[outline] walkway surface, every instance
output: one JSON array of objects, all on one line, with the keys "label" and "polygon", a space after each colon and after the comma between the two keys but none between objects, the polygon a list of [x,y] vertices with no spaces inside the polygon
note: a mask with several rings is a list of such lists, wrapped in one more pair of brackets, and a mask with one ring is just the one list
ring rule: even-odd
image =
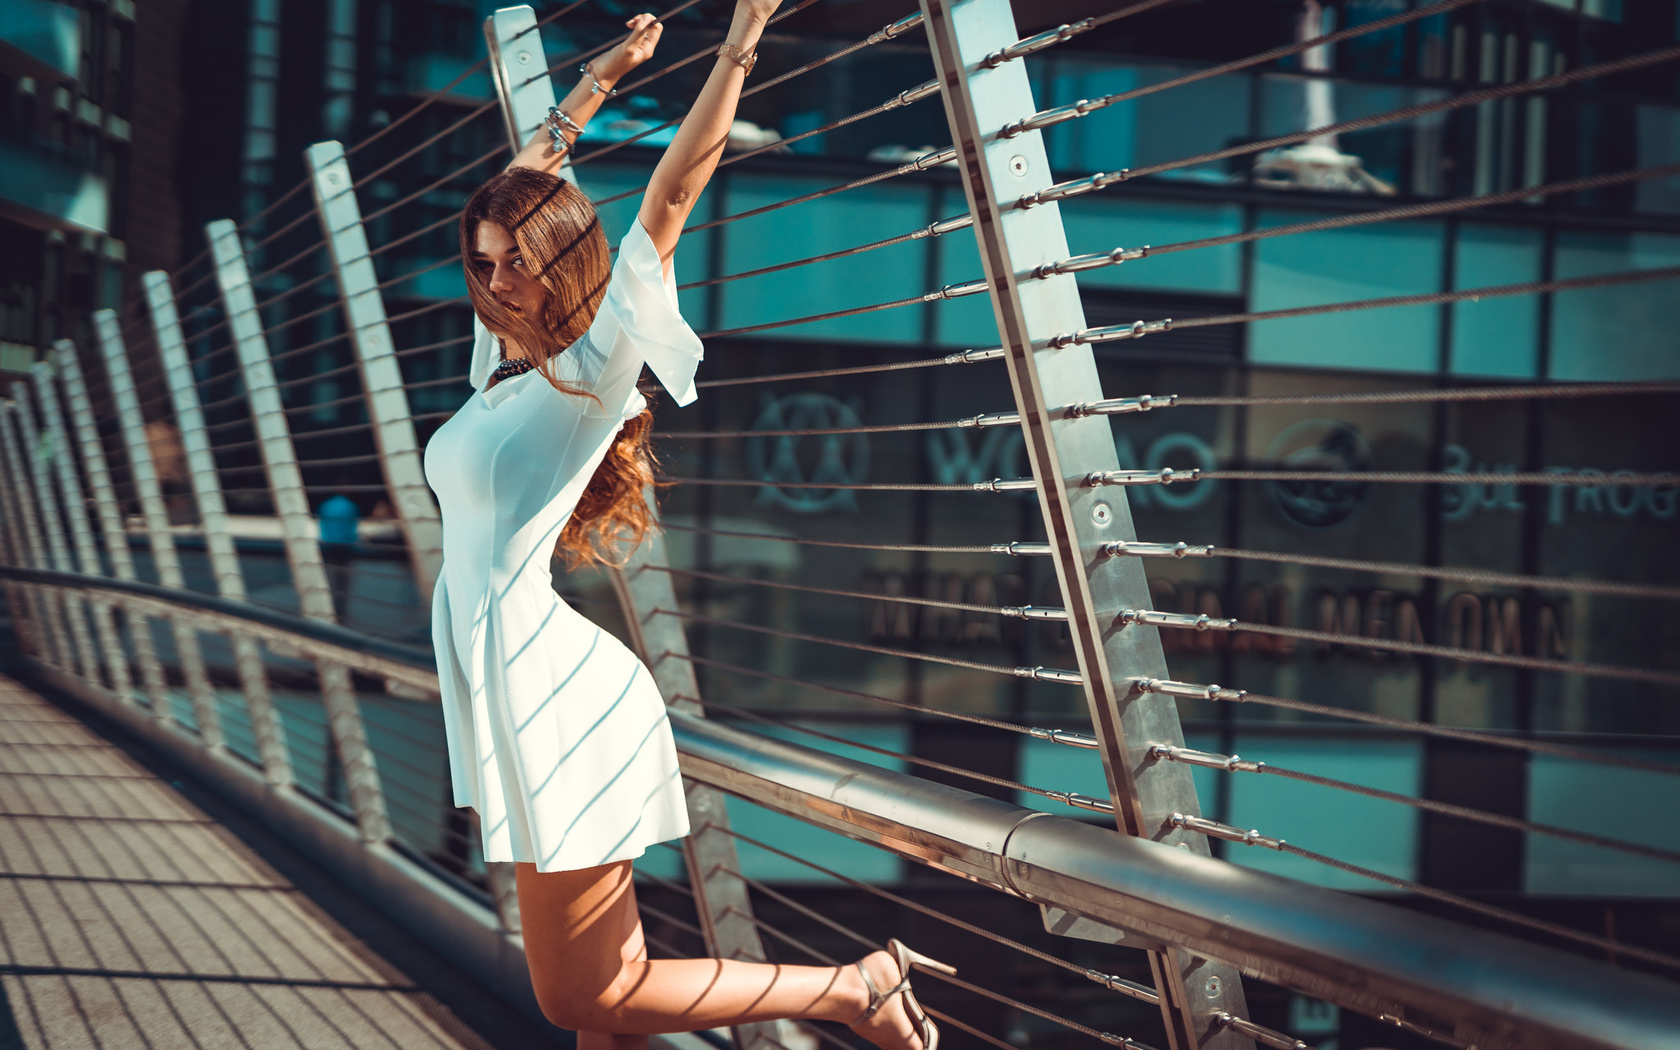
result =
[{"label": "walkway surface", "polygon": [[0,1050],[50,1048],[367,1048],[482,1048],[481,1043],[397,971],[359,944],[240,841],[123,751],[10,678],[0,676]]}]

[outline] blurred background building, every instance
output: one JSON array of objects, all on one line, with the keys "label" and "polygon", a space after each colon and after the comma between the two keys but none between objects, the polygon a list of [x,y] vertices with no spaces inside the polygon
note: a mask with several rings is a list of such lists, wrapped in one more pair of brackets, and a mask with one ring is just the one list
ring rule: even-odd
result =
[{"label": "blurred background building", "polygon": [[[340,317],[314,218],[296,224],[305,146],[327,138],[356,144],[446,88],[446,98],[350,158],[387,302],[422,438],[463,401],[470,323],[452,213],[503,160],[497,115],[466,119],[495,96],[483,69],[453,83],[485,53],[480,24],[493,5],[475,0],[3,0],[0,20],[0,369],[22,370],[58,337],[88,340],[87,313],[131,301],[143,269],[172,270],[217,443],[251,437],[202,250],[205,221],[244,220],[259,300],[288,293],[287,325],[269,336],[289,392],[299,440],[314,429],[346,460],[371,451]],[[1680,66],[1668,65],[1139,178],[1061,205],[1073,253],[1186,242],[1408,203],[1505,191],[1680,161]],[[1107,395],[1325,393],[1512,382],[1680,379],[1680,302],[1670,281],[1162,333],[1097,349]],[[1138,168],[1673,44],[1680,10],[1672,0],[1488,0],[1331,48],[1123,103],[1045,133],[1058,180]],[[1680,176],[1579,193],[1532,195],[1483,210],[1150,256],[1080,278],[1088,324],[1196,317],[1680,265]],[[870,312],[756,334],[735,329],[916,295],[982,274],[967,231],[917,239],[849,258],[716,283],[711,279],[900,235],[968,210],[956,177],[938,168],[687,236],[676,263],[685,315],[707,338],[706,380],[814,370],[987,348],[996,336],[984,296]],[[1677,490],[1206,482],[1131,490],[1142,538],[1560,576],[1675,580]],[[1361,470],[1671,470],[1674,397],[1604,401],[1173,409],[1115,425],[1123,467],[1275,465]],[[1381,870],[1671,951],[1680,941],[1680,883],[1664,865],[1267,778],[1198,771],[1204,811]],[[1680,669],[1680,623],[1671,604],[1433,583],[1248,561],[1182,561],[1156,578],[1157,608],[1554,659]],[[795,517],[806,536],[957,545],[1040,537],[1039,514],[1029,499],[689,486],[663,494],[675,563],[843,590],[922,595],[978,604],[1058,604],[1054,575],[1028,558],[1001,576],[987,557],[809,550],[681,531],[779,532]],[[1460,726],[1534,733],[1673,760],[1680,707],[1652,687],[1232,634],[1168,634],[1174,676]],[[1583,788],[1566,761],[1280,717],[1275,709],[1186,704],[1191,745],[1300,765],[1369,786],[1680,848],[1680,827],[1646,815],[1680,801],[1669,779],[1627,770]],[[1119,21],[1027,62],[1043,107],[1144,87],[1256,51],[1411,9],[1419,0],[1195,0]],[[975,481],[1026,474],[1018,431],[953,429],[916,434],[663,442],[670,472],[802,481]],[[970,416],[1011,406],[1002,373],[974,367],[736,385],[659,415],[663,429],[749,431]],[[1029,666],[1072,660],[1058,626],[691,580],[678,585],[700,611],[824,635]],[[708,659],[921,703],[1053,727],[1087,724],[1078,691],[693,625],[690,642]],[[833,734],[1034,784],[1104,796],[1101,766],[1037,741],[969,735],[951,721],[881,716],[833,694],[703,667],[708,694],[748,708],[795,708]],[[847,182],[946,145],[945,115],[932,99],[723,168],[695,215],[701,222]],[[798,134],[894,97],[932,74],[914,34],[742,102],[739,146]],[[578,181],[602,206],[611,237],[623,235],[668,129],[589,160],[588,154],[679,117],[708,65],[702,62],[601,110],[579,148]],[[344,565],[349,624],[425,644],[430,613],[417,605],[400,548],[382,545],[375,465],[321,467],[311,489],[361,503],[362,539]],[[767,36],[755,81],[782,73],[910,13],[903,2],[823,0]],[[234,470],[224,477],[255,594],[295,608],[276,541],[262,538],[268,491]],[[426,758],[401,812],[432,861],[470,875],[478,861]],[[915,872],[892,858],[744,809],[737,826],[795,844],[862,879],[914,886]],[[593,0],[541,30],[551,59],[609,39],[637,6]],[[726,5],[708,0],[670,20],[657,64],[715,39]],[[1229,859],[1362,893],[1372,885],[1283,855],[1215,842]],[[1096,4],[1020,0],[1022,35],[1096,13]],[[605,584],[583,574],[559,582],[587,611],[611,618]],[[801,892],[835,912],[870,906],[842,888],[812,883]],[[1289,1029],[1328,1048],[1337,1024],[1306,1012]],[[760,877],[810,881],[792,864],[747,854]]]}]

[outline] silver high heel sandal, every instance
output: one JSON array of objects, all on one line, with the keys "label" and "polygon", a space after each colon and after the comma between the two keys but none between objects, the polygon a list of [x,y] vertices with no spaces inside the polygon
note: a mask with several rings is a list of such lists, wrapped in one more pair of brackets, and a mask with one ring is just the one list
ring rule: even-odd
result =
[{"label": "silver high heel sandal", "polygon": [[853,1027],[870,1019],[895,995],[902,994],[907,1015],[922,1044],[922,1050],[938,1050],[939,1031],[917,1000],[911,990],[909,975],[913,964],[925,969],[955,975],[956,968],[932,959],[914,951],[895,938],[888,942],[886,949],[896,960],[901,976],[900,983],[884,992],[877,987],[860,960],[855,964],[870,994],[870,1001],[863,1014],[852,1023]]}]

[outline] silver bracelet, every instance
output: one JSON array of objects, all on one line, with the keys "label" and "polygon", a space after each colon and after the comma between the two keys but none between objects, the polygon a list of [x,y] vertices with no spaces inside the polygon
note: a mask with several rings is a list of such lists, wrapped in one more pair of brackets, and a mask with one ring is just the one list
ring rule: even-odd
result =
[{"label": "silver bracelet", "polygon": [[592,69],[592,63],[586,62],[579,67],[579,72],[588,77],[591,83],[591,94],[603,93],[609,97],[613,97],[618,93],[616,89],[606,87],[600,83]]},{"label": "silver bracelet", "polygon": [[573,142],[566,139],[562,132],[562,127],[573,132],[575,136],[581,136],[583,128],[556,106],[551,106],[545,120],[552,142],[552,151],[556,154],[570,152]]}]

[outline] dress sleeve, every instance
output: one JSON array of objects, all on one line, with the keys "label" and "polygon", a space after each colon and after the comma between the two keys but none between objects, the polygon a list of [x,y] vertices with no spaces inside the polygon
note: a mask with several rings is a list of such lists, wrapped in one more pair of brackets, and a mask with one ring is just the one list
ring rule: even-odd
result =
[{"label": "dress sleeve", "polygon": [[674,278],[666,274],[657,250],[638,219],[622,240],[605,297],[587,334],[573,348],[580,379],[588,384],[600,402],[599,413],[622,417],[634,416],[644,405],[635,387],[644,362],[680,406],[695,401],[694,375],[703,355],[702,342],[680,315]]},{"label": "dress sleeve", "polygon": [[472,325],[473,339],[471,360],[468,375],[469,382],[474,389],[482,391],[489,379],[499,356],[499,350],[496,339],[474,312]]}]

